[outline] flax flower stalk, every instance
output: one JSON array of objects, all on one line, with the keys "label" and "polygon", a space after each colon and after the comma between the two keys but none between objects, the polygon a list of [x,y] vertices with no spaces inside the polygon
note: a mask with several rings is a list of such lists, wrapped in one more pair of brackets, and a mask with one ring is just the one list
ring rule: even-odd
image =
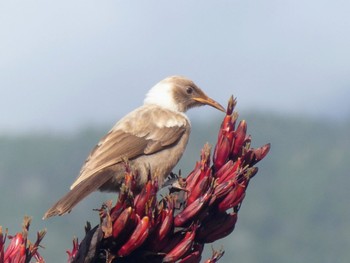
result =
[{"label": "flax flower stalk", "polygon": [[[105,203],[99,211],[100,219],[100,224],[93,229],[89,225],[86,229],[86,236],[80,244],[75,241],[73,249],[69,254],[68,262],[179,262],[183,263],[200,262],[203,249],[206,243],[211,243],[228,235],[234,230],[239,210],[246,195],[247,188],[251,178],[257,174],[258,169],[255,165],[267,155],[270,148],[270,143],[258,148],[251,148],[251,136],[247,134],[247,123],[243,120],[236,125],[238,115],[234,110],[237,101],[231,97],[228,104],[226,114],[219,129],[218,138],[211,159],[211,148],[207,143],[202,150],[200,160],[196,164],[193,170],[186,178],[178,177],[175,186],[169,187],[169,194],[159,199],[157,194],[159,190],[157,176],[150,175],[147,183],[141,192],[137,193],[135,187],[135,182],[137,175],[132,173],[129,164],[125,162],[127,170],[124,182],[115,205],[110,202]],[[217,262],[223,255],[224,251],[213,251],[212,257],[204,262]]]}]

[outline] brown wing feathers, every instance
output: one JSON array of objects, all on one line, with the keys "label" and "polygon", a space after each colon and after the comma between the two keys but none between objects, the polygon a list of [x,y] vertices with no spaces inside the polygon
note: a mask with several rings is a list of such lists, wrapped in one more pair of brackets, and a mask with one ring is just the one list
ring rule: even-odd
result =
[{"label": "brown wing feathers", "polygon": [[[70,211],[75,205],[92,192],[100,188],[105,183],[112,178],[114,174],[107,168],[121,162],[123,158],[133,159],[143,154],[151,154],[159,151],[174,144],[181,138],[189,124],[183,120],[183,116],[179,116],[179,122],[173,121],[177,125],[158,127],[155,123],[150,121],[147,117],[153,117],[143,112],[136,118],[136,122],[132,123],[125,121],[125,125],[122,128],[117,126],[103,138],[97,146],[93,149],[81,170],[80,174],[76,180],[71,186],[71,190],[63,197],[51,208],[45,213],[44,219],[56,215],[61,215]],[[128,132],[124,131],[126,127]]]},{"label": "brown wing feathers", "polygon": [[120,162],[124,158],[130,159],[134,158],[143,153],[146,147],[148,142],[145,138],[141,138],[131,134],[126,133],[122,131],[114,131],[109,134],[108,139],[104,141],[96,147],[84,165],[77,180],[72,184],[71,189],[73,188],[82,181],[85,180],[100,170]]}]

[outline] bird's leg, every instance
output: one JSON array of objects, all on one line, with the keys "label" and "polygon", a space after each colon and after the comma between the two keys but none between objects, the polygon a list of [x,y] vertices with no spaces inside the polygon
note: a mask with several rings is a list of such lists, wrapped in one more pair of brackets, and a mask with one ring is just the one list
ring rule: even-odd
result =
[{"label": "bird's leg", "polygon": [[182,177],[181,176],[181,171],[180,169],[178,174],[176,174],[172,172],[170,173],[163,186],[163,187],[170,186],[170,192],[181,191],[187,191],[185,190],[186,186],[186,182],[184,178]]}]

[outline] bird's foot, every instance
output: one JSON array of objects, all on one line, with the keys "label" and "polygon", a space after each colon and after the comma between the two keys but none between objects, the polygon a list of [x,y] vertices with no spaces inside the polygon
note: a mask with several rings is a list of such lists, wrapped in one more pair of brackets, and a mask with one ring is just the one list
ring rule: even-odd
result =
[{"label": "bird's foot", "polygon": [[182,177],[181,176],[181,170],[180,170],[178,175],[172,172],[170,174],[164,184],[163,187],[167,187],[170,186],[170,192],[185,191],[186,191],[186,180]]}]

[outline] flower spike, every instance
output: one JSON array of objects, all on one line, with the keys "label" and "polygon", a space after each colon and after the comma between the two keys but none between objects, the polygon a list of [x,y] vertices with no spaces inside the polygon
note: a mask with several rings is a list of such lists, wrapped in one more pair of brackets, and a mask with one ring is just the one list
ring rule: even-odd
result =
[{"label": "flower spike", "polygon": [[[134,186],[136,174],[126,161],[126,170],[125,181],[115,205],[108,205],[101,213],[101,224],[87,233],[87,237],[95,236],[101,232],[101,240],[92,245],[89,239],[83,241],[96,250],[95,257],[88,260],[80,251],[69,254],[70,258],[86,259],[88,263],[108,258],[109,262],[164,262],[199,263],[203,249],[206,243],[211,243],[228,235],[234,230],[237,220],[238,212],[246,195],[247,188],[251,179],[257,174],[258,170],[255,164],[265,158],[269,151],[270,143],[258,148],[251,148],[252,138],[247,132],[247,123],[243,120],[236,126],[238,115],[234,110],[236,105],[236,100],[231,96],[228,103],[225,116],[221,124],[211,163],[211,148],[209,144],[205,144],[192,172],[185,178],[181,178],[181,188],[170,187],[169,192],[157,202],[158,182],[152,179],[155,175],[150,175],[148,180],[141,192],[137,192]],[[215,263],[225,254],[223,250],[213,251],[213,256],[204,263]],[[102,255],[106,258],[98,258]]]}]

